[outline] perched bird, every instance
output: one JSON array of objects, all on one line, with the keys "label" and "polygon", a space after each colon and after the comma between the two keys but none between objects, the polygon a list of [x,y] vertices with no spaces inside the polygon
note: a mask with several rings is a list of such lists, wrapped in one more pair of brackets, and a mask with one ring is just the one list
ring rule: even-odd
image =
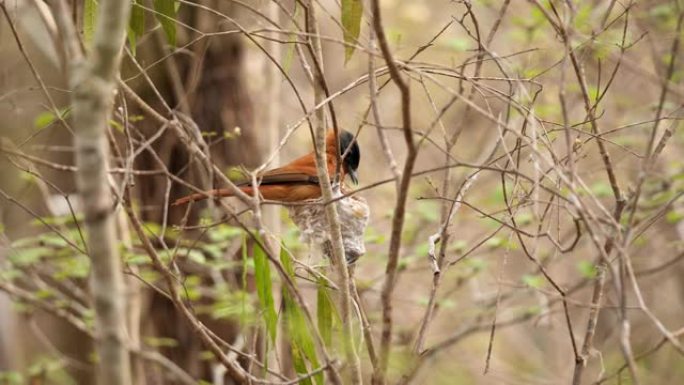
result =
[{"label": "perched bird", "polygon": [[[282,167],[266,171],[258,175],[258,189],[260,196],[264,199],[285,202],[296,202],[319,198],[321,194],[315,163],[314,151],[297,159]],[[336,146],[335,134],[331,129],[326,137],[327,170],[330,175],[334,175],[337,167],[337,152],[342,160],[341,176],[343,182],[347,174],[354,184],[358,184],[357,173],[360,160],[360,150],[353,134],[347,131],[340,131],[339,146]],[[229,197],[234,194],[228,189],[216,189],[203,193],[198,193],[186,196],[175,201],[171,206],[176,206],[195,201],[203,200],[210,196],[214,198]],[[254,193],[251,181],[245,181],[235,184],[245,193],[250,196]]]}]

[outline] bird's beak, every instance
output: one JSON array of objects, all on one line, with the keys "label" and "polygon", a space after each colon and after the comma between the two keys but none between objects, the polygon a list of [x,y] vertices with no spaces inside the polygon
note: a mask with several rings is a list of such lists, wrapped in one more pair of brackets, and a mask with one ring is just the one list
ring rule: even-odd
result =
[{"label": "bird's beak", "polygon": [[349,173],[349,175],[352,181],[355,185],[358,185],[358,176],[356,170],[350,170]]}]

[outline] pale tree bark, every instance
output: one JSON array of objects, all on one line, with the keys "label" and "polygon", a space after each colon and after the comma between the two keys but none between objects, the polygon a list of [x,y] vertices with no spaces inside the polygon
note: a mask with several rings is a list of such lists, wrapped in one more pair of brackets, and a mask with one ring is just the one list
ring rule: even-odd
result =
[{"label": "pale tree bark", "polygon": [[[337,209],[337,204],[330,204],[325,207],[331,238],[331,258],[338,274],[338,284],[340,288],[340,305],[343,327],[342,333],[343,343],[349,370],[349,383],[356,385],[363,385],[360,360],[356,350],[353,333],[352,316],[352,299],[349,268],[346,259],[341,230],[340,219]],[[327,202],[334,198],[333,188],[327,167],[326,140],[327,131],[324,110],[318,108],[313,117],[314,124],[315,158],[317,173],[320,182],[322,199]],[[314,77],[314,94],[315,104],[319,105],[326,97],[325,90],[325,76],[323,66],[323,54],[316,12],[315,3],[311,0],[307,5],[308,30],[310,37],[311,54],[316,70]]]},{"label": "pale tree bark", "polygon": [[127,385],[131,383],[130,363],[125,341],[126,310],[122,268],[116,242],[114,205],[108,182],[108,149],[106,133],[121,58],[121,54],[131,3],[125,0],[99,0],[98,16],[93,40],[87,58],[82,55],[73,25],[68,18],[65,3],[56,1],[53,7],[69,62],[68,74],[70,87],[72,91],[72,112],[77,171],[76,178],[78,191],[82,201],[87,237],[87,251],[91,260],[90,288],[94,303],[97,338],[96,349],[98,355],[97,382],[102,385]]}]

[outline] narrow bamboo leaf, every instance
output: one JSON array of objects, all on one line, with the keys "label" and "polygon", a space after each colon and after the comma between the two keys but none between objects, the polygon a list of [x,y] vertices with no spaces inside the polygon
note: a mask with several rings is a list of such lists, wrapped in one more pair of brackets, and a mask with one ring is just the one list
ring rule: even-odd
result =
[{"label": "narrow bamboo leaf", "polygon": [[247,248],[246,235],[242,240],[242,278],[242,287],[243,291],[247,291],[247,277],[248,263]]},{"label": "narrow bamboo leaf", "polygon": [[288,250],[284,245],[281,245],[280,256],[280,260],[286,273],[292,278],[294,278],[294,268],[293,259]]},{"label": "narrow bamboo leaf", "polygon": [[[307,366],[303,356],[300,350],[297,345],[293,342],[291,352],[292,350],[293,365],[297,374],[304,374],[308,372]],[[299,382],[299,384],[308,385],[313,385],[310,377],[304,379]]]},{"label": "narrow bamboo leaf", "polygon": [[[310,330],[300,308],[294,307],[291,319],[292,323],[294,342],[302,351],[304,355],[311,364],[313,368],[317,368],[320,366],[318,361],[314,343]],[[320,373],[314,377],[318,385],[324,385],[323,377]]]},{"label": "narrow bamboo leaf", "polygon": [[84,40],[87,46],[91,42],[94,32],[97,15],[97,4],[96,0],[85,0],[84,4],[83,15],[83,30]]},{"label": "narrow bamboo leaf", "polygon": [[[242,274],[241,278],[242,280],[242,288],[243,292],[247,293],[247,271],[248,267],[247,248],[246,235],[242,239]],[[241,322],[244,326],[246,318],[247,310],[246,296],[243,296],[241,306],[242,304]]]},{"label": "narrow bamboo leaf", "polygon": [[176,25],[175,21],[177,13],[177,8],[174,0],[154,0],[154,8],[156,12],[156,17],[162,26],[167,38],[168,43],[175,47],[176,44]]},{"label": "narrow bamboo leaf", "polygon": [[[313,338],[302,311],[287,289],[283,289],[284,310],[288,331],[291,337],[292,345],[292,350],[302,358],[306,358],[313,368],[317,368],[320,366],[318,361]],[[280,259],[284,269],[290,277],[294,278],[294,269],[292,257],[283,245],[280,254]],[[294,353],[293,355],[293,362],[296,372],[302,374],[307,372],[306,366],[296,361]],[[314,376],[317,385],[324,385],[323,373],[320,373]]]},{"label": "narrow bamboo leaf", "polygon": [[334,307],[327,291],[326,283],[323,279],[319,278],[317,285],[317,317],[319,329],[326,346],[330,346],[332,342],[333,312]]},{"label": "narrow bamboo leaf", "polygon": [[[301,311],[289,293],[283,293],[284,305],[284,315],[288,332],[291,340],[293,356],[293,365],[297,374],[306,374],[309,370],[307,367],[305,360],[309,362],[313,369],[320,367],[316,354],[312,336]],[[322,372],[314,376],[317,385],[324,385],[324,380]]]},{"label": "narrow bamboo leaf", "polygon": [[[344,41],[348,44],[355,44],[360,34],[361,22],[363,11],[363,4],[362,0],[342,0],[341,7],[341,15]],[[350,60],[355,50],[355,46],[345,46],[345,63]]]},{"label": "narrow bamboo leaf", "polygon": [[262,308],[267,329],[272,341],[275,341],[277,329],[277,313],[275,309],[272,287],[269,261],[264,250],[258,244],[254,244],[254,259],[255,279],[257,288],[257,292],[260,304]]},{"label": "narrow bamboo leaf", "polygon": [[128,27],[127,32],[130,49],[135,57],[136,52],[137,42],[144,32],[144,10],[139,6],[136,0],[132,5],[130,18]]},{"label": "narrow bamboo leaf", "polygon": [[[293,33],[289,37],[290,45],[289,43],[283,62],[283,68],[286,73],[288,73],[290,69],[292,64],[297,43],[297,35]],[[297,19],[299,12],[298,2],[294,2],[293,20]]]}]

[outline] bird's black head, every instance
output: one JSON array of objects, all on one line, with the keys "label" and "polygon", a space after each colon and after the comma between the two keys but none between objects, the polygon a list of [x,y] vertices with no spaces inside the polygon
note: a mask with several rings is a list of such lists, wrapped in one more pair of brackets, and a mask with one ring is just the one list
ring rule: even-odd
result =
[{"label": "bird's black head", "polygon": [[347,131],[342,131],[340,134],[340,155],[343,156],[343,165],[346,172],[355,184],[358,184],[358,179],[357,172],[360,161],[360,149],[355,139],[353,134]]}]

